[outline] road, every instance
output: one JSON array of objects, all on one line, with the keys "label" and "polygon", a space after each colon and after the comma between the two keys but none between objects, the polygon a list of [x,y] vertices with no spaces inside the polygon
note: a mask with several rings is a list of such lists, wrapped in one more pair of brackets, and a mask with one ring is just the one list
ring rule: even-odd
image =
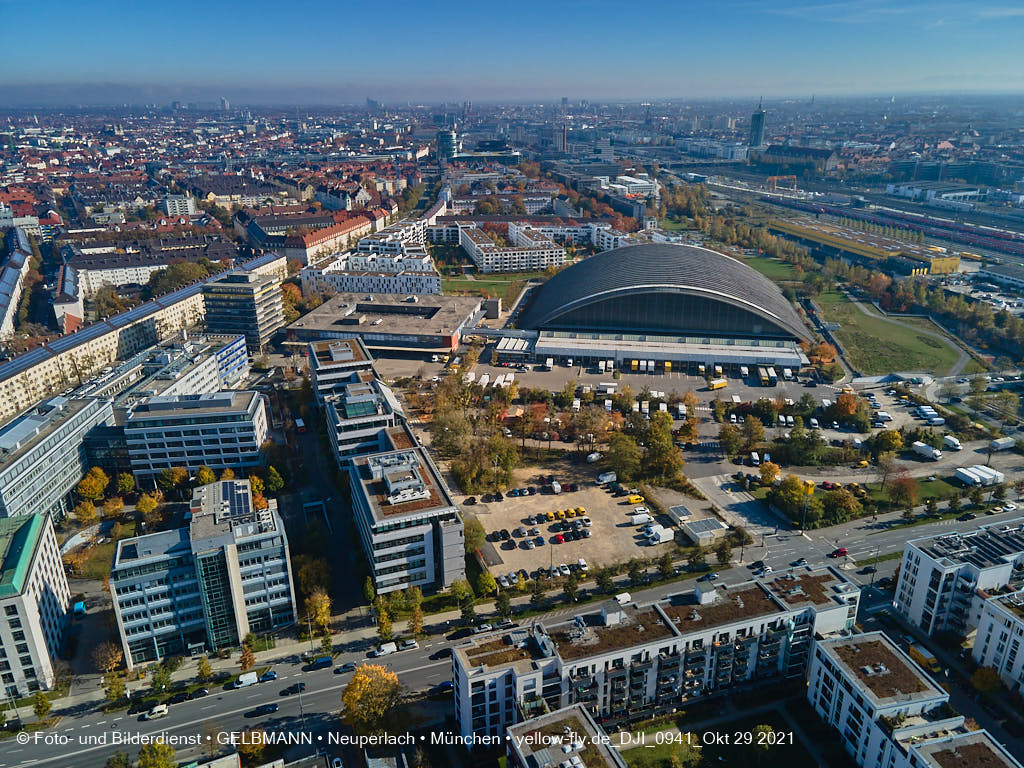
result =
[{"label": "road", "polygon": [[[74,765],[78,768],[102,768],[109,756],[120,748],[135,757],[139,745],[117,745],[111,742],[118,737],[154,736],[163,732],[173,738],[197,740],[201,745],[178,747],[177,760],[183,761],[207,754],[205,744],[219,738],[225,741],[231,733],[257,727],[268,731],[312,733],[315,742],[337,726],[334,714],[341,709],[340,698],[352,674],[336,675],[332,669],[304,672],[301,662],[295,660],[273,665],[279,680],[237,690],[212,689],[209,696],[170,706],[168,715],[156,721],[141,721],[138,715],[128,715],[122,712],[107,714],[91,710],[63,717],[55,729],[27,735],[39,739],[39,743],[19,744],[11,738],[0,756],[0,768],[28,768],[32,766]],[[426,690],[452,677],[450,659],[429,658],[452,643],[439,639],[418,649],[397,654],[385,660],[407,690]],[[246,717],[255,707],[272,702],[280,705],[279,711],[263,717]],[[282,696],[281,691],[299,681],[306,683],[306,691],[296,695]],[[366,661],[365,654],[343,654],[336,659],[336,664]]]}]

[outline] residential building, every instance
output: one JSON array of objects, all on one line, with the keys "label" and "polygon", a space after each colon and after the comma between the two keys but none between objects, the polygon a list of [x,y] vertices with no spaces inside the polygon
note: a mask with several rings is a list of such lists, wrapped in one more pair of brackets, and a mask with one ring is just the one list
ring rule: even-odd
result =
[{"label": "residential building", "polygon": [[193,475],[202,466],[218,469],[229,468],[236,471],[258,466],[262,461],[261,447],[269,435],[265,397],[259,393],[251,391],[227,391],[210,394],[160,396],[147,398],[132,406],[125,416],[124,431],[133,472],[139,479],[152,478],[166,468],[184,467]]},{"label": "residential building", "polygon": [[74,332],[82,326],[85,317],[83,292],[74,270],[69,265],[65,264],[58,268],[57,282],[54,291],[51,305],[58,328],[65,334]]},{"label": "residential building", "polygon": [[627,764],[604,731],[595,721],[587,709],[579,705],[572,705],[537,716],[508,728],[505,739],[507,764],[510,768],[544,768],[553,764],[552,755],[557,753],[561,761],[559,765],[567,764],[575,768],[627,768]]},{"label": "residential building", "polygon": [[670,712],[704,696],[736,686],[803,676],[813,636],[848,631],[854,624],[860,591],[837,570],[804,568],[768,581],[753,581],[726,588],[701,583],[695,590],[641,606],[610,601],[597,610],[570,618],[535,622],[531,627],[473,639],[453,648],[453,682],[456,693],[456,714],[462,736],[501,734],[507,727],[539,711],[580,703],[604,724],[617,725]]},{"label": "residential building", "polygon": [[25,276],[31,268],[32,253],[30,241],[23,227],[15,227],[8,245],[9,253],[0,268],[0,339],[12,336],[15,331],[15,322],[23,289]]},{"label": "residential building", "polygon": [[32,514],[0,519],[0,658],[0,679],[8,699],[24,697],[40,689],[50,690],[55,682],[54,664],[61,653],[67,621],[70,593],[51,519],[46,514]]},{"label": "residential building", "polygon": [[978,626],[984,601],[991,595],[1010,583],[1016,569],[1024,566],[1024,517],[1008,521],[983,525],[972,531],[956,532],[913,539],[905,544],[893,605],[910,622],[929,635],[944,630],[966,635],[970,629]]},{"label": "residential building", "polygon": [[357,456],[387,451],[390,445],[387,431],[402,424],[404,420],[404,410],[392,391],[370,371],[352,375],[350,382],[327,395],[324,401],[324,408],[329,442],[338,465],[343,468]]},{"label": "residential building", "polygon": [[965,726],[965,718],[955,713],[948,704],[949,695],[906,655],[882,632],[816,640],[808,674],[808,701],[825,722],[836,730],[840,742],[860,768],[943,768],[983,765],[1016,768],[1021,765],[984,731],[969,731]]},{"label": "residential building", "polygon": [[456,506],[436,466],[406,427],[397,427],[386,432],[390,445],[389,450],[357,457],[349,463],[353,516],[370,567],[376,593],[381,594],[416,586],[424,590],[442,589],[465,577],[463,524]]},{"label": "residential building", "polygon": [[459,227],[459,243],[482,272],[536,271],[545,269],[550,266],[561,266],[565,261],[565,250],[528,224],[510,223],[508,228],[511,245],[507,246],[498,245],[484,232],[474,227]]},{"label": "residential building", "polygon": [[198,211],[194,198],[190,195],[166,195],[161,202],[161,206],[168,216],[188,216],[195,215]]},{"label": "residential building", "polygon": [[300,273],[304,293],[376,293],[414,295],[441,294],[441,277],[423,246],[414,246],[402,249],[406,252],[401,255],[370,253],[342,253],[329,260],[321,260],[316,265],[303,268]]},{"label": "residential building", "polygon": [[72,491],[87,471],[83,441],[87,433],[96,426],[113,423],[113,413],[110,401],[103,399],[71,399],[56,397],[27,412],[0,428],[0,517],[40,514],[49,514],[58,520],[73,509]]},{"label": "residential building", "polygon": [[1013,692],[1020,692],[1024,686],[1024,654],[1021,647],[1024,642],[1024,590],[1009,594],[994,596],[984,601],[974,640],[972,655],[977,666],[994,668],[1008,689]]},{"label": "residential building", "polygon": [[287,535],[275,501],[269,499],[267,509],[255,509],[249,480],[226,480],[203,486],[194,490],[188,527],[119,540],[110,580],[115,615],[128,669],[140,663],[158,661],[172,655],[190,655],[237,647],[248,633],[265,634],[294,622],[296,614]]},{"label": "residential building", "polygon": [[353,380],[354,376],[364,372],[373,372],[373,359],[362,340],[358,336],[327,341],[311,342],[308,346],[308,356],[311,378],[312,390],[318,402],[322,404],[326,395],[341,391]]},{"label": "residential building", "polygon": [[205,284],[203,290],[206,313],[206,326],[211,333],[230,334],[242,333],[245,337],[248,349],[254,353],[262,352],[267,346],[271,338],[284,324],[280,279],[275,276],[264,276],[245,271],[234,271],[226,274]]}]

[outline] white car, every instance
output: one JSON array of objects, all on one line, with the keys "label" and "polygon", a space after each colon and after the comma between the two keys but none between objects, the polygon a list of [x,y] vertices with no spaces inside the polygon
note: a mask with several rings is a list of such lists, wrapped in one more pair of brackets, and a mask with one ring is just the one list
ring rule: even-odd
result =
[{"label": "white car", "polygon": [[646,514],[650,514],[650,510],[645,506],[634,507],[633,514],[635,515]]},{"label": "white car", "polygon": [[592,522],[590,518],[586,516],[582,517],[580,520],[584,526],[588,527],[592,525]]},{"label": "white car", "polygon": [[1003,504],[1003,508],[1008,511],[1013,511],[1017,509],[1017,505],[1011,502],[1006,502]]},{"label": "white car", "polygon": [[559,573],[563,576],[570,576],[570,570],[567,564],[563,563],[558,565],[558,569]]},{"label": "white car", "polygon": [[504,588],[508,588],[510,585],[508,580],[505,575],[499,575],[498,580],[499,585]]},{"label": "white car", "polygon": [[587,562],[584,558],[579,558],[577,565],[580,572],[584,573],[588,573],[589,569]]}]

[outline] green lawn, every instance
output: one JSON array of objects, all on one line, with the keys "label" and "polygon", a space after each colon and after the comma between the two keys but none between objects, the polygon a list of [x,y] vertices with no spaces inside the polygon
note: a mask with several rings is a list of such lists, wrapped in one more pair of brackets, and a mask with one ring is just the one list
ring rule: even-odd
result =
[{"label": "green lawn", "polygon": [[841,323],[841,328],[834,333],[843,346],[852,365],[865,375],[882,374],[898,371],[923,371],[946,375],[958,358],[958,350],[949,343],[941,342],[932,337],[914,333],[886,321],[871,308],[867,316],[839,293],[829,291],[816,299],[826,320]]},{"label": "green lawn", "polygon": [[796,279],[793,269],[793,265],[775,258],[761,257],[752,257],[745,260],[746,264],[770,279],[777,282],[786,281],[792,281]]},{"label": "green lawn", "polygon": [[[83,578],[102,581],[110,575],[117,546],[117,542],[109,539],[105,542],[88,548],[88,558],[83,567],[81,574]],[[135,521],[122,522],[122,538],[134,536],[136,525]]]},{"label": "green lawn", "polygon": [[667,231],[688,231],[693,229],[693,227],[686,223],[674,218],[666,216],[658,221],[659,227]]},{"label": "green lawn", "polygon": [[479,294],[486,293],[492,296],[507,297],[510,288],[514,287],[516,293],[526,281],[534,279],[543,279],[544,275],[540,272],[525,272],[521,273],[511,273],[479,275],[477,279],[472,279],[465,277],[442,277],[442,289],[444,293],[458,293]]}]

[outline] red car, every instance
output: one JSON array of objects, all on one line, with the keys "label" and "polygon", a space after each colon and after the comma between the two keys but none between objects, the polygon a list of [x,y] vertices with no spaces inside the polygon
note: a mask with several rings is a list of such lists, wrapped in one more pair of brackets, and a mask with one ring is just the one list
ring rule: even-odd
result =
[{"label": "red car", "polygon": [[844,557],[848,555],[848,551],[846,547],[836,549],[828,556],[835,558]]},{"label": "red car", "polygon": [[565,540],[563,535],[561,534],[557,534],[554,538],[555,543],[559,544],[564,543]]}]

